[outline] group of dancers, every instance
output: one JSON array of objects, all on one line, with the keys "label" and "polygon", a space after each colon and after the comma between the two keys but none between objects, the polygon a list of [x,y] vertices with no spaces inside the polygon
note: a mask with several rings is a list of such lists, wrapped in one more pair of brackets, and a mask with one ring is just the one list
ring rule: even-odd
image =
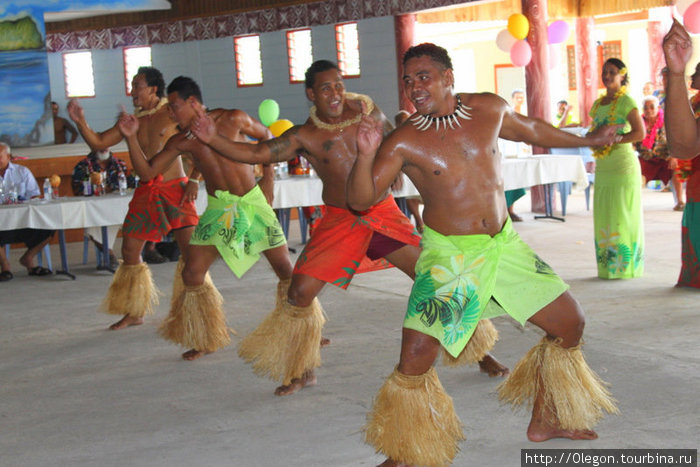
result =
[{"label": "group of dancers", "polygon": [[[126,140],[134,171],[141,177],[123,226],[122,262],[116,271],[101,309],[122,317],[111,330],[141,324],[159,299],[149,268],[139,257],[144,244],[173,232],[182,253],[175,271],[169,314],[159,328],[160,335],[188,349],[182,357],[192,361],[231,343],[222,297],[209,277],[208,269],[219,256],[239,278],[264,255],[278,278],[275,307],[239,345],[238,352],[258,373],[280,382],[274,394],[289,395],[316,382],[315,369],[320,366],[325,316],[317,296],[326,283],[346,289],[355,274],[393,264],[414,280],[404,321],[399,362],[377,394],[363,431],[366,442],[387,457],[382,466],[441,466],[451,464],[464,437],[463,426],[433,367],[440,350],[451,364],[478,363],[490,376],[505,376],[498,393],[501,400],[533,409],[526,436],[534,442],[553,438],[596,439],[593,428],[605,412],[617,413],[616,404],[605,384],[585,362],[581,349],[585,319],[582,309],[552,268],[523,242],[512,227],[504,197],[497,141],[498,137],[548,147],[607,146],[619,139],[616,126],[602,126],[582,138],[513,111],[503,99],[491,93],[455,93],[452,62],[444,48],[427,43],[411,47],[403,57],[403,89],[417,111],[395,130],[369,96],[346,92],[340,69],[328,60],[315,61],[305,74],[305,94],[313,104],[308,119],[275,139],[266,127],[240,109],[206,109],[198,83],[187,77],[176,77],[167,87],[158,69],[141,67],[131,83],[135,114],[122,113],[115,126],[101,133],[91,130],[77,101],[69,102],[69,113],[87,143],[95,150]],[[274,163],[292,159],[302,153],[322,180],[326,213],[294,265],[282,230],[270,205]],[[498,335],[488,318],[506,313],[522,324],[529,320],[547,335],[510,371],[489,353]],[[390,193],[390,185],[402,171],[417,187],[424,203],[422,237],[398,208]],[[206,211],[197,217],[194,204],[201,179],[209,196]],[[194,169],[186,176],[181,157],[190,159]],[[257,183],[253,166],[263,164],[263,176]]]}]

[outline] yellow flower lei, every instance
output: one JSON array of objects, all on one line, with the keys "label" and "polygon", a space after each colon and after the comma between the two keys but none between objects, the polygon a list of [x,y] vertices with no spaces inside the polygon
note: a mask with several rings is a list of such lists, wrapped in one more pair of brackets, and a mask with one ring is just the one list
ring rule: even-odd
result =
[{"label": "yellow flower lei", "polygon": [[[608,123],[608,119],[613,120],[609,123],[614,123],[615,112],[620,97],[626,94],[626,86],[622,86],[615,94],[611,103],[612,104],[608,115],[601,124],[596,127],[597,128]],[[594,149],[593,156],[596,159],[600,159],[608,156],[612,149],[613,144],[604,146]],[[596,113],[604,96],[602,96],[595,102],[591,112],[594,116]],[[618,74],[622,74],[626,73],[626,68],[622,68]]]}]

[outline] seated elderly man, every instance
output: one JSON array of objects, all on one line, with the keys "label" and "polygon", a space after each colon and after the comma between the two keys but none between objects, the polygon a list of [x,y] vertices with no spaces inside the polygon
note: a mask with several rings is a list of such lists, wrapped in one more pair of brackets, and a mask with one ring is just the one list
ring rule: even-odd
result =
[{"label": "seated elderly man", "polygon": [[[119,175],[123,172],[127,181],[127,187],[134,188],[135,182],[134,176],[128,173],[128,169],[124,161],[114,157],[109,150],[91,151],[84,159],[78,162],[72,171],[72,187],[74,195],[79,196],[84,195],[84,180],[91,184],[91,174],[96,173],[101,173],[105,192],[107,193],[119,190]],[[112,249],[121,225],[112,225],[107,227],[110,265],[115,269],[118,265],[117,259]],[[86,233],[98,249],[102,250],[102,245],[98,239],[102,239],[100,227],[85,228]]]},{"label": "seated elderly man", "polygon": [[[49,230],[24,228],[15,230],[0,230],[0,282],[12,280],[13,276],[9,262],[5,253],[5,244],[24,242],[28,249],[19,259],[20,264],[27,268],[29,275],[38,276],[48,275],[53,272],[36,264],[36,255],[49,241],[55,231]],[[0,142],[0,180],[4,192],[15,191],[19,200],[24,200],[40,196],[40,190],[34,177],[28,168],[10,162],[11,156],[11,150],[8,144]]]}]

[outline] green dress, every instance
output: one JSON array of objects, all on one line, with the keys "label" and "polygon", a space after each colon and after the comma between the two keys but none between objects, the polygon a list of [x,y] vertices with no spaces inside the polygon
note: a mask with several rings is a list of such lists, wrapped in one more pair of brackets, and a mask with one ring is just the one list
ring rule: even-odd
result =
[{"label": "green dress", "polygon": [[[605,279],[611,279],[639,277],[643,274],[644,248],[644,235],[641,193],[641,170],[638,158],[631,143],[614,144],[609,154],[596,160],[594,192],[594,235],[598,277]],[[610,115],[613,103],[605,105],[594,104],[590,113],[594,128],[604,124],[625,124],[619,133],[626,133],[632,128],[626,118],[630,111],[638,107],[632,98],[625,94],[620,96],[614,110],[614,115]]]}]

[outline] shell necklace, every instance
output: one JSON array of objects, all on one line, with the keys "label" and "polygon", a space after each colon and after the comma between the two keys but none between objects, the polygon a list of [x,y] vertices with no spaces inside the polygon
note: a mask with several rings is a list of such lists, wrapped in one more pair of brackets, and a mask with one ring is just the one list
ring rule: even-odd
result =
[{"label": "shell necklace", "polygon": [[438,117],[434,117],[420,114],[410,119],[411,123],[420,131],[426,131],[435,123],[436,130],[439,130],[441,125],[447,130],[448,124],[450,129],[455,129],[455,127],[462,127],[458,119],[470,120],[471,116],[469,112],[472,108],[465,106],[463,106],[459,95],[456,96],[457,103],[455,111],[451,114]]},{"label": "shell necklace", "polygon": [[135,117],[139,118],[152,115],[158,111],[164,106],[168,104],[168,101],[166,97],[162,97],[154,108],[147,110],[145,110],[141,107],[136,108]]},{"label": "shell necklace", "polygon": [[[331,124],[324,122],[318,118],[316,106],[312,106],[310,110],[310,119],[317,128],[329,131],[338,131],[342,133],[344,129],[361,121],[363,115],[361,111],[353,118],[339,122],[340,123]],[[349,99],[363,101],[366,105],[366,111],[368,115],[374,110],[374,104],[370,97],[365,95],[346,92],[345,95],[346,101]]]}]

